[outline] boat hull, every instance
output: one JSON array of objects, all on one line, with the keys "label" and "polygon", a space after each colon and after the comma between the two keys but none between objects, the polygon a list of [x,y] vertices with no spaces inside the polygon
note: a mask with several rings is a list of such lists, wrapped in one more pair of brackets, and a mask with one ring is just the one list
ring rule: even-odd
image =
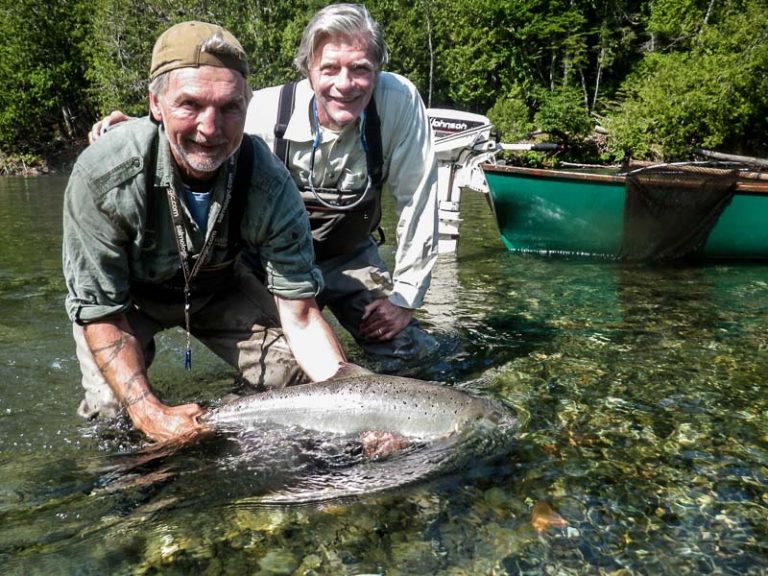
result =
[{"label": "boat hull", "polygon": [[[483,164],[483,168],[494,213],[504,245],[511,251],[552,255],[616,258],[620,253],[624,236],[624,219],[626,204],[625,177],[617,174],[533,169]],[[706,259],[768,259],[768,180],[740,181],[733,197],[718,218],[696,256]]]}]

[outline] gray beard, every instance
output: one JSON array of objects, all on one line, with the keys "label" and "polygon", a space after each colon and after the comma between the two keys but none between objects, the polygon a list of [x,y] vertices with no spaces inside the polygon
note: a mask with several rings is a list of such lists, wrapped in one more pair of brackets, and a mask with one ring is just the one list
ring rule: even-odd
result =
[{"label": "gray beard", "polygon": [[196,172],[209,173],[215,173],[224,162],[226,161],[227,157],[218,158],[212,158],[206,157],[200,158],[198,157],[193,159],[186,151],[179,147],[174,143],[170,143],[171,148],[175,156],[182,159],[184,164]]}]

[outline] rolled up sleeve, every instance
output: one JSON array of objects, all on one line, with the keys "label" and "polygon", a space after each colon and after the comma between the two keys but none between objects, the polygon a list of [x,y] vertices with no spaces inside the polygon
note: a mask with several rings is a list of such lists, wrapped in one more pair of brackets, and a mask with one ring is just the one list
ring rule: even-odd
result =
[{"label": "rolled up sleeve", "polygon": [[271,172],[273,176],[266,182],[262,182],[257,193],[252,192],[243,225],[243,233],[250,250],[257,254],[265,273],[265,285],[271,293],[289,299],[314,298],[323,288],[322,274],[316,265],[308,216],[298,190],[289,173],[270,153]]},{"label": "rolled up sleeve", "polygon": [[93,188],[89,184],[90,180],[76,164],[65,192],[63,210],[63,271],[67,288],[66,309],[69,317],[73,322],[86,323],[123,312],[130,306],[129,281],[129,266],[125,246],[128,236],[118,217],[109,207],[109,194]]}]

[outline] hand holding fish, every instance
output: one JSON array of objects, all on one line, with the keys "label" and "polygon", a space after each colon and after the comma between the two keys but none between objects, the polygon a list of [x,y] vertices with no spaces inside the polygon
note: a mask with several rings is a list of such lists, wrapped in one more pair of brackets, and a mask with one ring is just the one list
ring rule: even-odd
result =
[{"label": "hand holding fish", "polygon": [[193,403],[175,406],[168,406],[163,404],[152,395],[144,398],[141,402],[128,407],[129,414],[136,427],[153,440],[160,442],[175,441],[182,441],[198,435],[205,432],[210,431],[210,427],[198,421],[198,417],[205,413],[204,409],[198,405]]},{"label": "hand holding fish", "polygon": [[125,315],[117,315],[105,319],[92,322],[82,327],[85,341],[102,376],[117,398],[125,408],[135,427],[155,441],[167,441],[199,433],[208,429],[197,420],[204,412],[202,408],[196,404],[187,404],[179,406],[168,406],[162,403],[152,391],[146,369],[146,365],[141,345]]}]

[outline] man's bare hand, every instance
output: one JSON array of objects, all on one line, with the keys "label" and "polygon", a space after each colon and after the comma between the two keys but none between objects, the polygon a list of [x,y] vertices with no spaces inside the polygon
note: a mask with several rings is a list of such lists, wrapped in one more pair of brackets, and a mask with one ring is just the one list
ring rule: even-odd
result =
[{"label": "man's bare hand", "polygon": [[367,431],[360,434],[360,438],[363,450],[363,455],[367,458],[382,458],[394,452],[401,450],[410,446],[411,442],[406,438],[397,434],[380,431]]},{"label": "man's bare hand", "polygon": [[202,433],[210,431],[209,427],[199,422],[198,418],[205,412],[202,407],[193,403],[176,406],[167,406],[161,403],[153,396],[149,396],[142,401],[128,407],[128,412],[135,426],[152,439],[159,442],[178,441],[183,441]]},{"label": "man's bare hand", "polygon": [[132,119],[120,110],[113,111],[107,116],[93,125],[88,135],[89,143],[93,143],[97,140],[113,126],[122,122]]},{"label": "man's bare hand", "polygon": [[365,309],[360,327],[360,334],[365,338],[372,340],[388,341],[398,335],[409,323],[413,315],[413,310],[394,305],[386,298],[380,298],[367,305]]}]

